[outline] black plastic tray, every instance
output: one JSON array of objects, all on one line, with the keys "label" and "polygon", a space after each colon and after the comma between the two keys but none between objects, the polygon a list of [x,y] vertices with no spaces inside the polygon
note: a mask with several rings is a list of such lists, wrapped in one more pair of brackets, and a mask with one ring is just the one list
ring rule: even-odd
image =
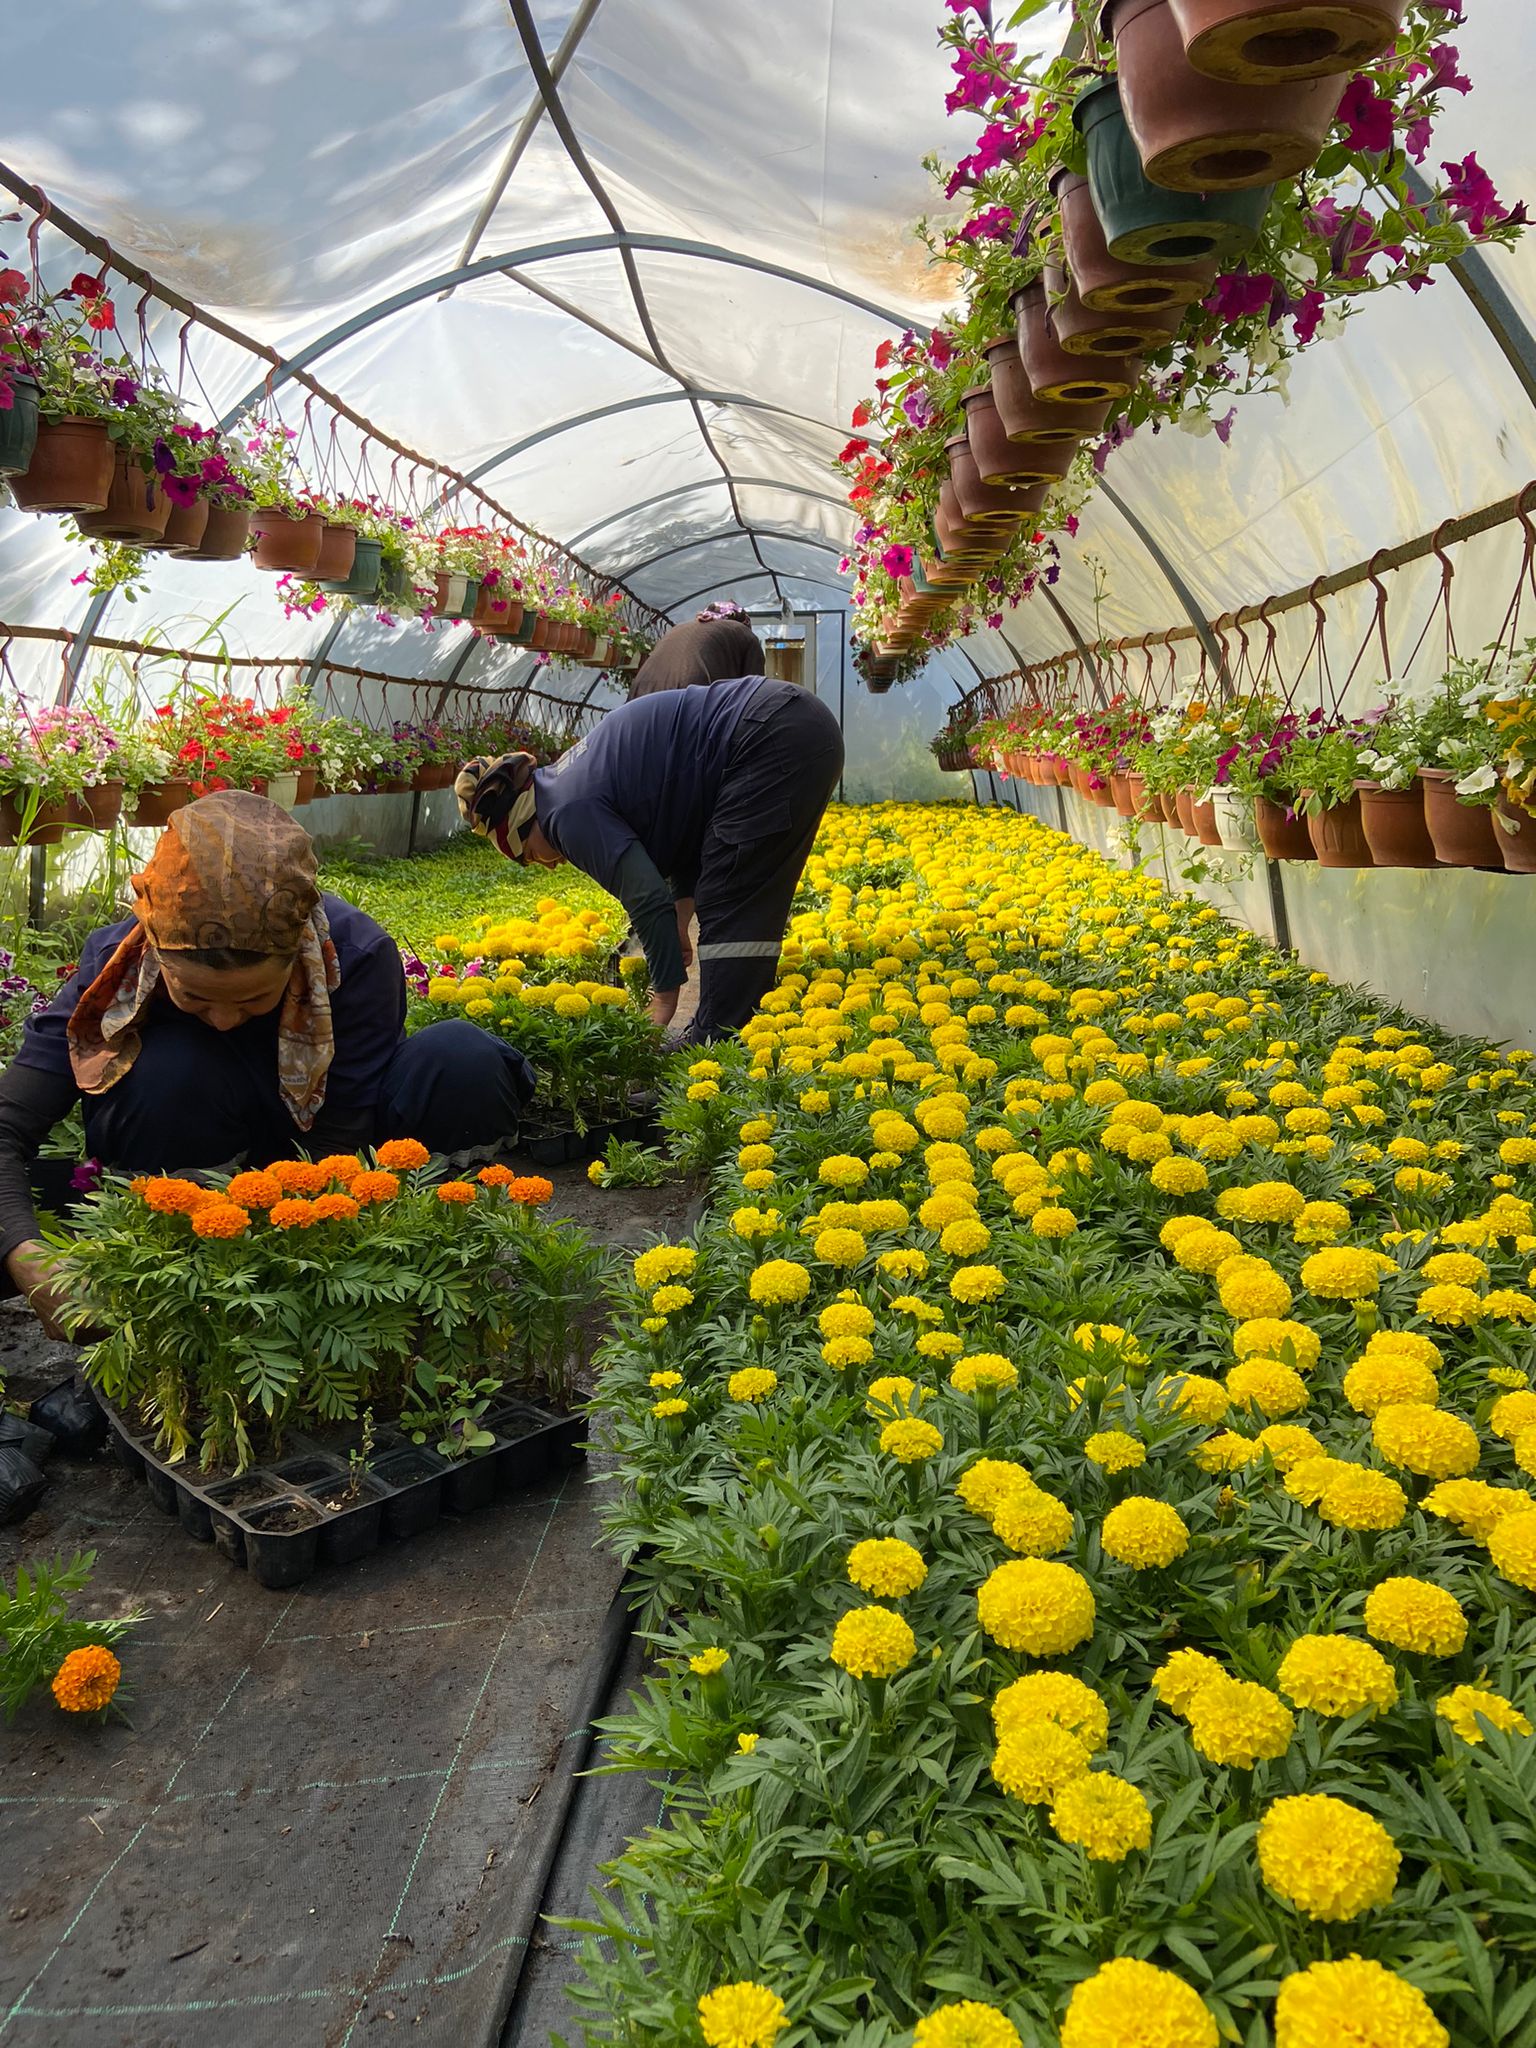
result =
[{"label": "black plastic tray", "polygon": [[[195,1539],[213,1543],[231,1562],[244,1566],[261,1585],[278,1590],[299,1584],[324,1565],[352,1562],[371,1553],[386,1536],[402,1541],[435,1524],[443,1513],[465,1515],[537,1484],[552,1472],[584,1460],[585,1418],[561,1415],[513,1397],[495,1403],[483,1420],[496,1436],[494,1446],[453,1462],[390,1427],[375,1429],[371,1457],[353,1506],[332,1510],[319,1505],[322,1497],[346,1488],[349,1455],[361,1442],[357,1425],[321,1436],[289,1431],[282,1458],[232,1479],[210,1480],[163,1461],[152,1448],[153,1437],[103,1401],[118,1463],[145,1480],[152,1498]],[[294,1519],[318,1515],[294,1528]]]},{"label": "black plastic tray", "polygon": [[593,1122],[581,1133],[570,1127],[547,1127],[525,1124],[519,1139],[520,1146],[538,1165],[549,1166],[588,1161],[602,1155],[611,1139],[644,1145],[654,1140],[659,1130],[656,1110],[652,1107],[627,1117],[607,1122]]}]

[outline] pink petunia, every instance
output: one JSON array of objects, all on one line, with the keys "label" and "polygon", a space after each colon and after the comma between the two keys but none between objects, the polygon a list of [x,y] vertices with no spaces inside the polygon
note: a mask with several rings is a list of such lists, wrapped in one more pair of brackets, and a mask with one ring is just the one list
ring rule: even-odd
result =
[{"label": "pink petunia", "polygon": [[1362,74],[1356,74],[1345,89],[1336,118],[1344,132],[1343,139],[1347,148],[1369,154],[1384,154],[1393,147],[1393,108],[1391,103],[1380,96],[1369,78]]}]

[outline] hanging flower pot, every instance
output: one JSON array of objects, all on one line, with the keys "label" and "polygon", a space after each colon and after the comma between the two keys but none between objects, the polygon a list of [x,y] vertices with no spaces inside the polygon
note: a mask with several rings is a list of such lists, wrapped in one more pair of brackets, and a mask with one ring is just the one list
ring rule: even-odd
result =
[{"label": "hanging flower pot", "polygon": [[1183,321],[1186,308],[1182,304],[1147,310],[1096,312],[1086,307],[1062,266],[1048,263],[1043,275],[1057,342],[1069,356],[1118,357],[1158,350],[1169,343]]},{"label": "hanging flower pot", "polygon": [[257,507],[250,515],[250,529],[256,539],[253,563],[259,570],[313,576],[318,565],[325,532],[325,521],[319,512],[291,514],[279,507]]},{"label": "hanging flower pot", "polygon": [[966,434],[979,477],[984,484],[1007,486],[1056,481],[1065,475],[1076,451],[1075,441],[1056,444],[1018,443],[1009,440],[988,386],[974,386],[963,395]]},{"label": "hanging flower pot", "polygon": [[1217,823],[1213,801],[1199,799],[1194,790],[1190,790],[1190,822],[1194,837],[1204,846],[1218,848],[1223,844]]},{"label": "hanging flower pot", "polygon": [[1175,821],[1188,837],[1196,837],[1196,828],[1193,813],[1193,801],[1194,793],[1191,789],[1185,788],[1175,792]]},{"label": "hanging flower pot", "polygon": [[269,801],[290,812],[297,806],[299,778],[297,773],[285,772],[265,779],[258,793],[265,795]]},{"label": "hanging flower pot", "polygon": [[1393,47],[1406,14],[1406,0],[1169,0],[1188,58],[1195,69],[1213,78],[1254,85],[1354,72]]},{"label": "hanging flower pot", "polygon": [[[337,594],[366,601],[373,597],[379,586],[382,563],[382,542],[376,539],[354,534],[355,545],[349,570],[336,577],[318,577],[324,588]],[[327,525],[326,542],[322,544],[320,566],[324,568],[327,548],[333,528]],[[343,532],[353,532],[348,528],[342,528]]]},{"label": "hanging flower pot", "polygon": [[1128,816],[1146,822],[1155,822],[1160,816],[1160,807],[1155,796],[1148,793],[1144,776],[1136,771],[1129,771],[1124,778],[1131,807]]},{"label": "hanging flower pot", "polygon": [[1273,200],[1273,186],[1265,185],[1239,192],[1198,195],[1173,192],[1148,180],[1123,114],[1118,79],[1108,77],[1089,81],[1074,104],[1073,119],[1086,143],[1090,193],[1109,257],[1127,264],[1159,267],[1216,264],[1218,269],[1236,262],[1252,247]]},{"label": "hanging flower pot", "polygon": [[1068,271],[1076,294],[1085,310],[1101,313],[1146,314],[1172,309],[1180,313],[1200,299],[1215,281],[1218,265],[1214,259],[1176,266],[1129,263],[1110,255],[1087,178],[1061,168],[1054,174],[1051,185],[1059,204]]},{"label": "hanging flower pot", "polygon": [[1077,794],[1086,800],[1090,800],[1090,791],[1088,769],[1073,759],[1069,764],[1070,784]]},{"label": "hanging flower pot", "polygon": [[312,765],[298,770],[295,806],[306,806],[315,799],[318,784],[318,769]]},{"label": "hanging flower pot", "polygon": [[162,829],[174,813],[192,801],[191,783],[187,780],[170,779],[143,785],[128,823],[135,826]]},{"label": "hanging flower pot", "polygon": [[1164,791],[1154,793],[1154,800],[1158,807],[1158,813],[1164,825],[1176,829],[1184,829],[1178,810],[1176,793]]},{"label": "hanging flower pot", "polygon": [[462,573],[448,573],[440,572],[436,575],[433,608],[439,618],[446,620],[459,620],[469,616],[478,597],[479,583]]},{"label": "hanging flower pot", "polygon": [[1341,75],[1261,87],[1216,81],[1195,70],[1184,54],[1183,40],[1168,0],[1108,0],[1103,13],[1115,40],[1123,112],[1149,181],[1172,189],[1202,193],[1262,186],[1301,173],[1316,160],[1332,124],[1347,79]]},{"label": "hanging flower pot", "polygon": [[202,545],[208,527],[211,507],[208,498],[199,496],[189,505],[173,504],[162,536],[158,545],[161,552],[190,555]]},{"label": "hanging flower pot", "polygon": [[113,482],[118,453],[102,421],[66,417],[57,421],[39,420],[32,458],[25,474],[11,476],[9,487],[15,504],[22,510],[51,513],[99,512],[106,504]]},{"label": "hanging flower pot", "polygon": [[17,790],[0,797],[0,845],[53,845],[62,842],[68,821],[67,803],[33,803],[34,791]]},{"label": "hanging flower pot", "polygon": [[9,376],[11,406],[0,413],[0,475],[13,476],[24,474],[30,466],[35,448],[39,422],[38,386],[32,377],[13,372]]},{"label": "hanging flower pot", "polygon": [[991,343],[985,352],[991,374],[992,397],[1008,440],[1028,444],[1076,446],[1080,441],[1103,430],[1110,403],[1108,398],[1080,406],[1043,402],[1033,396],[1014,334]]},{"label": "hanging flower pot", "polygon": [[239,503],[221,504],[211,502],[202,538],[196,547],[188,551],[184,559],[196,561],[236,560],[245,552],[250,537],[252,516],[249,506]]},{"label": "hanging flower pot", "polygon": [[1263,796],[1254,799],[1255,824],[1266,856],[1276,861],[1315,861],[1318,857],[1305,817]]},{"label": "hanging flower pot", "polygon": [[1215,826],[1222,847],[1237,852],[1247,853],[1260,851],[1261,844],[1254,819],[1252,802],[1226,789],[1216,789],[1210,797]]},{"label": "hanging flower pot", "polygon": [[1500,869],[1504,864],[1492,812],[1488,807],[1463,803],[1456,795],[1452,771],[1421,768],[1419,777],[1423,785],[1425,820],[1438,860],[1448,866]]},{"label": "hanging flower pot", "polygon": [[1436,851],[1425,821],[1423,785],[1416,780],[1407,790],[1390,790],[1368,780],[1356,783],[1364,834],[1376,865],[1381,867],[1429,868],[1437,865]]},{"label": "hanging flower pot", "polygon": [[1502,792],[1495,805],[1495,829],[1499,847],[1506,868],[1510,873],[1536,874],[1536,808]]},{"label": "hanging flower pot", "polygon": [[154,472],[146,473],[129,454],[118,450],[106,505],[98,511],[77,513],[75,523],[80,532],[90,538],[137,545],[157,542],[164,536],[172,505]]},{"label": "hanging flower pot", "polygon": [[523,626],[526,609],[502,579],[496,583],[481,585],[471,621],[477,630],[493,635],[511,637]]},{"label": "hanging flower pot", "polygon": [[1002,486],[982,482],[966,434],[958,434],[945,442],[950,479],[963,517],[1000,529],[1015,530],[1027,513],[1015,492]]},{"label": "hanging flower pot", "polygon": [[1131,819],[1136,816],[1137,804],[1131,788],[1129,774],[1116,772],[1111,774],[1109,781],[1114,806],[1121,817]]},{"label": "hanging flower pot", "polygon": [[315,579],[327,587],[348,581],[354,564],[358,536],[354,528],[342,522],[325,520],[320,548],[314,571]]},{"label": "hanging flower pot", "polygon": [[[1347,802],[1321,810],[1309,810],[1306,816],[1307,828],[1320,865],[1326,868],[1364,868],[1376,865],[1362,825],[1359,793],[1353,793]],[[1303,797],[1309,797],[1311,793],[1303,790]]]},{"label": "hanging flower pot", "polygon": [[1019,354],[1035,400],[1079,406],[1103,404],[1128,395],[1141,378],[1141,363],[1134,358],[1084,360],[1065,351],[1057,338],[1043,280],[1037,279],[1014,295],[1011,304],[1016,316]]},{"label": "hanging flower pot", "polygon": [[70,796],[67,803],[67,821],[71,826],[98,831],[107,831],[117,822],[123,808],[124,786],[121,780],[112,780],[95,785]]}]

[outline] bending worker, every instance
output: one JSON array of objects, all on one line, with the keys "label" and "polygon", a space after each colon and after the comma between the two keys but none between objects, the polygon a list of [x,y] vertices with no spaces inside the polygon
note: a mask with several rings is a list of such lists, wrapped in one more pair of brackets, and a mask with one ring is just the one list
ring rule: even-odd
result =
[{"label": "bending worker", "polygon": [[838,719],[816,697],[789,683],[749,676],[703,688],[669,689],[620,706],[548,768],[522,753],[466,763],[455,789],[465,818],[512,859],[550,868],[569,860],[621,901],[641,939],[652,985],[651,1016],[661,1026],[671,1023],[690,960],[689,927],[697,909],[700,980],[698,1010],[684,1042],[701,1042],[739,1029],[772,984],[794,892],[844,762]]},{"label": "bending worker", "polygon": [[764,674],[765,655],[744,610],[726,600],[701,611],[693,622],[674,627],[659,640],[634,677],[630,692],[631,700],[659,691],[709,685],[721,681]]},{"label": "bending worker", "polygon": [[39,1149],[51,1130],[83,1099],[86,1153],[107,1168],[129,1172],[224,1169],[291,1156],[351,1152],[393,1137],[415,1137],[437,1153],[509,1144],[535,1084],[532,1070],[517,1049],[457,1018],[405,1037],[406,989],[399,950],[381,926],[357,908],[318,889],[312,842],[285,810],[251,792],[211,795],[175,813],[143,872],[132,877],[134,916],[89,935],[76,972],[45,1011],[29,1020],[15,1059],[0,1078],[0,1253],[13,1286],[29,1298],[50,1334],[61,1335],[31,1196]]}]

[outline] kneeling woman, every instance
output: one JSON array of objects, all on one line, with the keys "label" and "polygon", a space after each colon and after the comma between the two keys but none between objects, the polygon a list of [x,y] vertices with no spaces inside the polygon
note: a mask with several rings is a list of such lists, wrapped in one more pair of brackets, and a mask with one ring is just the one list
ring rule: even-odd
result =
[{"label": "kneeling woman", "polygon": [[442,1022],[406,1039],[403,963],[393,939],[363,911],[318,889],[312,842],[286,811],[258,795],[230,792],[204,798],[175,815],[142,873],[133,877],[134,916],[90,934],[75,974],[46,1011],[28,1021],[16,1058],[0,1077],[0,1253],[15,1289],[28,1297],[51,1334],[59,1334],[32,1202],[32,1174],[48,1132],[82,1099],[87,1153],[109,1169],[131,1172],[233,1168],[305,1152],[316,1157],[410,1135],[440,1154],[510,1142],[534,1083],[523,1055],[464,1020]]}]

